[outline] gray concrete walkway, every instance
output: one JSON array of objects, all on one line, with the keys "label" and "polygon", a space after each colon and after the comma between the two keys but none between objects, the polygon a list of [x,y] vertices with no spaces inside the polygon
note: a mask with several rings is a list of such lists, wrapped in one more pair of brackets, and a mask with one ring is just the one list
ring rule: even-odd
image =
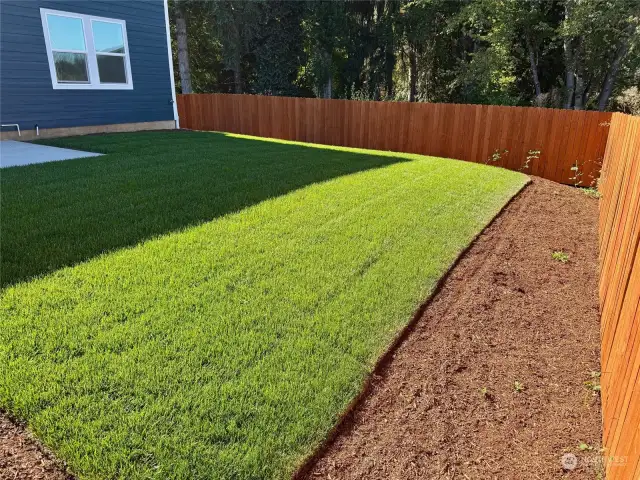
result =
[{"label": "gray concrete walkway", "polygon": [[64,160],[79,158],[100,156],[103,154],[35,144],[8,140],[0,141],[0,168]]}]

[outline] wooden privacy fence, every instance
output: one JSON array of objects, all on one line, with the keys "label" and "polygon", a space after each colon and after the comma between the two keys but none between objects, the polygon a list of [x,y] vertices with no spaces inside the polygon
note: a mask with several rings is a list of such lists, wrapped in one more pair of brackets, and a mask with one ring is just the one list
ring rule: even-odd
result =
[{"label": "wooden privacy fence", "polygon": [[325,144],[423,154],[483,163],[494,157],[498,160],[489,163],[515,170],[524,169],[529,156],[529,166],[522,171],[566,184],[575,184],[573,166],[578,165],[582,185],[588,186],[597,178],[605,150],[611,113],[522,107],[394,102],[376,102],[223,94],[179,94],[177,101],[181,127],[190,129],[210,130]]},{"label": "wooden privacy fence", "polygon": [[601,357],[602,368],[601,389],[603,412],[603,444],[606,448],[607,470],[607,479],[640,479],[640,231],[640,117],[614,113],[612,118],[608,142],[605,155],[600,189],[602,194],[599,223],[600,265],[601,338],[602,342]]}]

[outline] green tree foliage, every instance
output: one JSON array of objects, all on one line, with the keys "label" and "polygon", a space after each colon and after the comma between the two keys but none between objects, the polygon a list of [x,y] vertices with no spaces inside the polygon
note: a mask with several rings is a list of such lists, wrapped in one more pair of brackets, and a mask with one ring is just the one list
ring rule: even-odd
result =
[{"label": "green tree foliage", "polygon": [[406,3],[401,9],[400,23],[402,35],[401,52],[401,66],[398,84],[404,83],[405,88],[401,98],[413,101],[441,102],[460,101],[457,67],[460,58],[465,58],[472,47],[469,37],[455,23],[456,16],[464,5],[460,2],[453,2],[446,0],[418,0]]},{"label": "green tree foliage", "polygon": [[[228,92],[333,98],[529,105],[581,109],[623,108],[617,99],[626,91],[640,86],[640,0],[406,0],[318,1],[256,0],[249,1],[179,0],[187,24],[188,46],[193,92]],[[171,8],[173,33],[175,38],[175,8]]]},{"label": "green tree foliage", "polygon": [[477,0],[470,3],[459,13],[457,18],[474,43],[473,51],[469,55],[469,59],[460,63],[460,78],[467,96],[471,95],[471,100],[483,103],[516,104],[520,101],[520,97],[526,97],[531,95],[540,96],[542,92],[539,62],[542,50],[549,46],[553,36],[553,27],[548,23],[553,21],[553,3],[545,1],[499,0]]},{"label": "green tree foliage", "polygon": [[640,47],[640,0],[565,0],[565,15],[557,34],[563,39],[566,53],[565,66],[568,74],[573,73],[575,81],[567,93],[565,107],[583,108],[587,106],[593,106],[603,110],[606,106],[619,76],[623,76],[623,82],[619,82],[619,88],[640,65],[638,48]]},{"label": "green tree foliage", "polygon": [[258,34],[260,18],[266,2],[242,1],[215,1],[210,3],[213,17],[213,30],[210,34],[219,36],[222,47],[221,51],[222,61],[225,66],[233,75],[234,93],[244,93],[247,89],[246,73],[251,67],[251,58],[255,44],[255,38]]},{"label": "green tree foliage", "polygon": [[[224,66],[221,60],[221,44],[218,36],[210,34],[213,30],[213,19],[209,12],[207,3],[196,1],[185,2],[184,0],[179,0],[184,10],[186,20],[188,27],[187,36],[192,88],[195,93],[218,91],[223,92],[228,90],[225,86],[225,79],[223,74]],[[172,36],[174,40],[173,56],[176,86],[181,92],[181,79],[179,73],[178,52],[175,44],[176,32],[176,24],[173,20],[170,25]],[[176,1],[172,1],[169,6],[174,21]]]},{"label": "green tree foliage", "polygon": [[308,61],[304,67],[304,75],[313,86],[316,96],[326,98],[333,98],[333,79],[340,74],[336,64],[342,52],[345,41],[348,37],[348,25],[345,10],[345,3],[341,2],[310,2],[307,6],[306,13],[303,23],[303,27],[306,39],[305,48],[308,57]]},{"label": "green tree foliage", "polygon": [[262,94],[292,96],[296,96],[304,92],[297,83],[300,70],[300,66],[306,64],[307,58],[304,48],[304,32],[302,26],[302,22],[305,10],[304,6],[301,2],[278,1],[269,1],[262,6],[258,20],[258,26],[253,40],[254,44],[252,61],[255,71],[251,81],[253,90]]}]

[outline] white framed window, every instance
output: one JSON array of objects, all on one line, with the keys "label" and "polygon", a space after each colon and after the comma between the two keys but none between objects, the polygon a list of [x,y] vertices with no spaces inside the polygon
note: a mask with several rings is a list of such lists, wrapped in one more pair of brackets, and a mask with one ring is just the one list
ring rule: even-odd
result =
[{"label": "white framed window", "polygon": [[125,20],[119,20],[40,8],[40,9],[53,89],[133,89]]}]

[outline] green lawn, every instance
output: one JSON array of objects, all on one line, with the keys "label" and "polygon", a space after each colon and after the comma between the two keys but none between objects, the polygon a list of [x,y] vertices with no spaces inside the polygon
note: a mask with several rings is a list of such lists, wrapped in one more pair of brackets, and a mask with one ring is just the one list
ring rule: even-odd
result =
[{"label": "green lawn", "polygon": [[55,141],[57,145],[109,153],[103,157],[2,170],[2,277],[0,347],[0,406],[27,422],[32,431],[82,478],[171,479],[233,478],[262,479],[286,477],[319,444],[361,385],[374,363],[461,250],[526,182],[524,175],[492,167],[415,155],[320,147],[211,133],[165,132],[82,137]]}]

